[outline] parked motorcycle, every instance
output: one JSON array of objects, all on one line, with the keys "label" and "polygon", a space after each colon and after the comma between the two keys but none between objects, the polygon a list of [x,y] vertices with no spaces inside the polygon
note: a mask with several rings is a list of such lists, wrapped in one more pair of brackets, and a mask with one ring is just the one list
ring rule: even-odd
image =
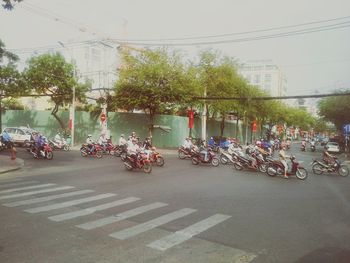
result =
[{"label": "parked motorcycle", "polygon": [[191,159],[192,160],[192,164],[197,165],[200,163],[204,163],[209,164],[209,162],[212,166],[217,167],[220,163],[219,159],[218,159],[213,151],[209,148],[208,147],[207,154],[207,160],[203,159],[205,158],[203,153],[202,153],[197,149],[194,153]]},{"label": "parked motorcycle", "polygon": [[244,168],[262,172],[265,173],[267,168],[266,169],[267,166],[265,161],[262,155],[255,152],[253,152],[248,156],[244,156],[241,154],[236,154],[236,159],[233,165],[234,165],[235,169],[238,170],[243,170]]},{"label": "parked motorcycle", "polygon": [[136,157],[136,161],[133,156],[128,155],[125,160],[124,163],[125,168],[130,171],[134,169],[141,169],[146,173],[150,173],[152,170],[152,166],[147,156],[148,155],[143,152],[140,152]]},{"label": "parked motorcycle", "polygon": [[149,154],[149,159],[151,163],[156,163],[156,165],[161,167],[164,166],[165,163],[164,158],[159,152],[157,152],[155,147],[152,147],[151,152]]},{"label": "parked motorcycle", "polygon": [[103,154],[103,151],[100,145],[98,144],[94,144],[93,146],[93,150],[91,151],[88,146],[88,144],[83,144],[80,149],[81,156],[84,157],[90,156],[100,158],[102,158]]},{"label": "parked motorcycle", "polygon": [[48,141],[50,146],[51,146],[52,149],[57,150],[55,149],[60,150],[69,151],[70,149],[70,145],[64,140],[63,139],[61,144],[60,144],[50,139]]},{"label": "parked motorcycle", "polygon": [[190,149],[186,148],[182,146],[180,146],[178,150],[178,157],[181,159],[192,158],[192,157],[195,153],[197,150],[197,146],[194,146]]},{"label": "parked motorcycle", "polygon": [[[307,170],[299,164],[301,164],[302,163],[295,160],[295,156],[291,156],[290,159],[292,163],[292,165],[291,169],[288,169],[287,174],[287,176],[293,176],[295,175],[298,179],[303,180],[307,179],[308,174]],[[276,174],[283,175],[284,173],[284,166],[282,162],[278,160],[275,160],[268,164],[267,169],[267,174],[272,177],[278,175]]]},{"label": "parked motorcycle", "polygon": [[341,164],[341,163],[338,158],[335,158],[335,162],[332,164],[327,164],[322,161],[317,160],[313,160],[312,164],[311,162],[312,168],[312,170],[314,174],[319,175],[323,173],[338,173],[340,176],[345,177],[349,175],[349,169],[346,164]]},{"label": "parked motorcycle", "polygon": [[38,153],[37,149],[34,144],[35,143],[32,143],[29,148],[29,152],[33,155],[34,158],[40,158],[50,160],[54,159],[53,158],[53,152],[51,147],[48,143],[44,143],[43,147],[42,148]]}]

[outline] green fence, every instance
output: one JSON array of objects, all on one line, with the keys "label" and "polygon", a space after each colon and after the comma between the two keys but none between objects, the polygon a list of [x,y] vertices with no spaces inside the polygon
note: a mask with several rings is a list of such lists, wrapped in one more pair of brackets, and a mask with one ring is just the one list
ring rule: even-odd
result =
[{"label": "green fence", "polygon": [[[43,133],[46,137],[51,138],[61,129],[57,120],[52,116],[50,111],[7,110],[3,115],[2,120],[2,127],[8,127],[29,126],[34,129],[38,130]],[[188,122],[188,118],[184,117],[167,115],[156,115],[155,120],[155,125],[171,127],[170,133],[156,127],[153,133],[153,144],[162,148],[167,148],[178,147],[189,134]],[[121,134],[129,135],[134,130],[142,139],[148,136],[149,119],[147,114],[127,113],[118,113],[112,112],[108,114],[108,128],[112,137],[113,143],[117,142]],[[101,129],[99,119],[87,112],[77,111],[75,115],[75,143],[80,143],[84,142],[88,134],[92,134],[94,138],[98,138]],[[246,130],[240,122],[237,128],[236,123],[225,122],[224,137],[237,137],[241,142],[245,141]],[[220,121],[212,120],[207,120],[207,136],[216,136],[220,135]],[[194,126],[192,130],[192,137],[201,137],[201,123],[200,119],[195,119]],[[68,124],[69,116],[69,111],[60,111],[58,115]],[[248,142],[252,138],[249,130],[248,135]]]}]

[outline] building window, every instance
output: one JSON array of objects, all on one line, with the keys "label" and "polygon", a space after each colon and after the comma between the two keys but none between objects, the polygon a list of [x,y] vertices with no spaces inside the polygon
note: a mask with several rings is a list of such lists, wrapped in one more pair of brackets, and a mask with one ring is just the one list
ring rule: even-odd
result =
[{"label": "building window", "polygon": [[265,74],[265,81],[266,83],[270,83],[271,81],[271,74]]},{"label": "building window", "polygon": [[254,77],[254,83],[260,83],[260,75],[258,74],[257,73]]}]

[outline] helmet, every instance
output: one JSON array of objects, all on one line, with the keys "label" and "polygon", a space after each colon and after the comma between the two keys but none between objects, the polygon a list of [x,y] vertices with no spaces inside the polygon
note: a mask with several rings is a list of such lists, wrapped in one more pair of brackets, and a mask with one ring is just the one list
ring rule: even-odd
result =
[{"label": "helmet", "polygon": [[89,133],[87,137],[92,137],[91,133],[90,135]]},{"label": "helmet", "polygon": [[124,137],[124,134],[121,134],[121,137]]}]

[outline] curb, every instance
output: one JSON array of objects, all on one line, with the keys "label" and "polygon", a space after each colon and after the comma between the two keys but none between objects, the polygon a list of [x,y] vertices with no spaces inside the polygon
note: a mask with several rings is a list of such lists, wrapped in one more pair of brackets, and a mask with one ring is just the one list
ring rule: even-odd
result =
[{"label": "curb", "polygon": [[24,165],[24,160],[19,158],[16,158],[16,166],[14,167],[9,168],[2,170],[0,170],[0,174],[2,174],[14,171],[21,169]]}]

